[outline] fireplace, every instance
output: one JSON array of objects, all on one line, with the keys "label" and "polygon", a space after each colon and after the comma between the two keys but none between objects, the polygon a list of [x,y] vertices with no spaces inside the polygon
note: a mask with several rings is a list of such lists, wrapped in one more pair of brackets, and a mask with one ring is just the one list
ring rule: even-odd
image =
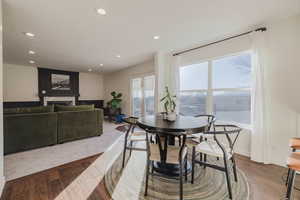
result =
[{"label": "fireplace", "polygon": [[48,100],[47,105],[66,105],[64,106],[72,105],[72,101],[49,101]]},{"label": "fireplace", "polygon": [[74,96],[72,97],[50,97],[44,96],[46,97],[43,97],[44,106],[55,104],[62,105],[76,105],[75,101],[75,97]]}]

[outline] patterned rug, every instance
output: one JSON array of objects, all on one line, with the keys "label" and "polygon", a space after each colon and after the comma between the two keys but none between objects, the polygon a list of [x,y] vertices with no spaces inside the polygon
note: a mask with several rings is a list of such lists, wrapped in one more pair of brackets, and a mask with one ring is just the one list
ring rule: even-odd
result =
[{"label": "patterned rug", "polygon": [[128,128],[128,125],[124,124],[126,125],[122,124],[124,125],[118,125],[120,126],[116,127],[116,131],[117,130],[121,132],[126,132]]},{"label": "patterned rug", "polygon": [[[211,168],[205,168],[196,165],[194,185],[190,183],[190,173],[188,177],[188,182],[184,183],[184,200],[228,200],[228,193],[225,175],[225,173]],[[122,186],[123,190],[135,190],[134,183],[143,181],[137,192],[137,199],[142,200],[178,200],[179,196],[179,181],[155,175],[150,175],[149,179],[148,196],[144,197],[144,185],[145,177],[138,177],[136,172],[140,172],[143,165],[139,166],[136,163],[130,166],[134,168],[136,165],[136,169],[129,169],[131,170],[127,175],[125,186]],[[249,200],[249,186],[246,178],[242,171],[238,170],[238,182],[234,182],[233,172],[231,174],[233,197],[234,200]],[[121,156],[108,171],[105,177],[105,183],[107,190],[110,194],[112,196],[117,185],[122,176],[124,170],[121,169],[121,164],[122,160]],[[216,158],[208,158],[209,162],[222,165],[222,161],[217,161]],[[137,161],[141,163],[145,161]]]}]

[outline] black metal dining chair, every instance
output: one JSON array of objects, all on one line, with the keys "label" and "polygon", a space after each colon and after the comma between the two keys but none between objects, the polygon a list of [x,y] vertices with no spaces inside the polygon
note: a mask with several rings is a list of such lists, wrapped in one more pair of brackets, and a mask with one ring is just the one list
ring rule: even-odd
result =
[{"label": "black metal dining chair", "polygon": [[148,149],[144,148],[136,147],[136,143],[139,142],[145,142],[146,140],[146,134],[144,130],[136,131],[135,129],[137,125],[137,120],[139,119],[135,117],[128,117],[122,120],[128,124],[128,127],[125,135],[123,152],[122,167],[123,169],[125,165],[126,151],[128,150],[130,151],[129,158],[131,155],[132,151],[145,151]]},{"label": "black metal dining chair", "polygon": [[[300,148],[300,138],[292,138],[291,140],[290,138],[289,147],[291,148],[292,152],[296,152],[297,149],[299,152]],[[291,170],[289,167],[287,176],[286,181],[286,186],[288,185],[289,181],[289,179]]]},{"label": "black metal dining chair", "polygon": [[294,188],[294,184],[297,172],[300,172],[300,152],[295,152],[291,153],[287,160],[287,167],[289,168],[289,172],[287,180],[287,187],[286,198],[287,200],[291,200],[293,199],[292,194]]},{"label": "black metal dining chair", "polygon": [[[156,131],[147,130],[146,133],[147,155],[146,172],[146,176],[145,191],[144,195],[147,196],[148,192],[149,175],[154,173],[153,166],[154,168],[154,162],[159,162],[163,164],[175,164],[179,165],[179,182],[180,200],[183,200],[183,168],[185,168],[185,179],[187,182],[187,149],[185,145],[186,135],[184,134],[179,134],[175,137],[181,137],[182,141],[180,145],[169,145],[169,137],[173,137],[175,135],[169,136],[164,133]],[[152,143],[151,135],[155,135],[157,139],[157,143]],[[154,175],[160,175],[158,172]],[[166,178],[172,178],[171,176]],[[152,168],[150,171],[150,167]]]},{"label": "black metal dining chair", "polygon": [[[189,135],[187,137],[186,143],[189,148],[193,149],[204,140],[207,141],[208,139],[212,139],[212,135],[204,135],[203,132],[205,132],[209,131],[213,129],[214,125],[216,119],[214,115],[204,114],[202,115],[197,115],[193,117],[199,118],[203,118],[207,121],[207,125],[204,131],[202,132]],[[201,161],[203,156],[204,157],[204,161],[208,160],[207,159],[207,155],[202,153],[200,153],[200,157]],[[193,179],[192,182],[193,184]]]},{"label": "black metal dining chair", "polygon": [[[236,164],[234,156],[234,146],[242,129],[237,126],[233,125],[214,125],[213,130],[208,131],[203,133],[204,137],[208,135],[212,136],[214,140],[204,140],[200,142],[201,143],[197,145],[193,148],[192,157],[192,178],[191,182],[193,183],[194,179],[195,164],[200,164],[201,166],[208,167],[225,172],[229,197],[232,200],[232,190],[230,176],[229,162],[231,159],[232,165],[232,169],[234,174],[234,178],[236,182],[238,181],[237,177]],[[214,157],[223,158],[224,166],[220,166],[209,162],[205,159],[203,159],[200,155],[200,159],[197,159],[197,155],[202,153]],[[227,145],[222,143],[218,138],[220,136],[225,136],[225,141],[227,141]]]}]

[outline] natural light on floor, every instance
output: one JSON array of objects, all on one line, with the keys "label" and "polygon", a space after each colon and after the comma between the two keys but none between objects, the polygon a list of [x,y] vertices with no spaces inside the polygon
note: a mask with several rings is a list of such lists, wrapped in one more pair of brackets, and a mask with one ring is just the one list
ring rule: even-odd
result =
[{"label": "natural light on floor", "polygon": [[88,198],[103,179],[106,173],[113,164],[118,157],[122,151],[123,143],[123,137],[120,137],[110,148],[97,159],[67,187],[54,199],[57,200],[64,200],[68,199],[73,200],[73,199],[80,200],[84,200],[88,199]]}]

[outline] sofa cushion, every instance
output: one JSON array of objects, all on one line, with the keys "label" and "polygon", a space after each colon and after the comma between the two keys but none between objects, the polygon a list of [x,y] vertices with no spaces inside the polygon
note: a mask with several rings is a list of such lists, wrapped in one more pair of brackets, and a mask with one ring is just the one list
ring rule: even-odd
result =
[{"label": "sofa cushion", "polygon": [[57,113],[53,112],[49,112],[45,113],[41,113],[21,114],[12,114],[4,115],[4,154],[13,153],[46,146],[50,145],[57,144]]},{"label": "sofa cushion", "polygon": [[12,108],[5,108],[3,112],[5,113],[3,114],[19,114],[36,113],[45,113],[54,112],[54,106],[52,105],[50,106],[45,106],[29,107]]},{"label": "sofa cushion", "polygon": [[58,120],[58,143],[60,143],[75,140],[82,138],[85,138],[100,135],[102,134],[102,125],[103,115],[101,111],[102,110],[95,109],[94,110],[66,112],[57,112]]},{"label": "sofa cushion", "polygon": [[92,105],[86,105],[70,106],[56,105],[55,107],[55,111],[59,112],[62,111],[88,111],[95,110],[93,103]]}]

